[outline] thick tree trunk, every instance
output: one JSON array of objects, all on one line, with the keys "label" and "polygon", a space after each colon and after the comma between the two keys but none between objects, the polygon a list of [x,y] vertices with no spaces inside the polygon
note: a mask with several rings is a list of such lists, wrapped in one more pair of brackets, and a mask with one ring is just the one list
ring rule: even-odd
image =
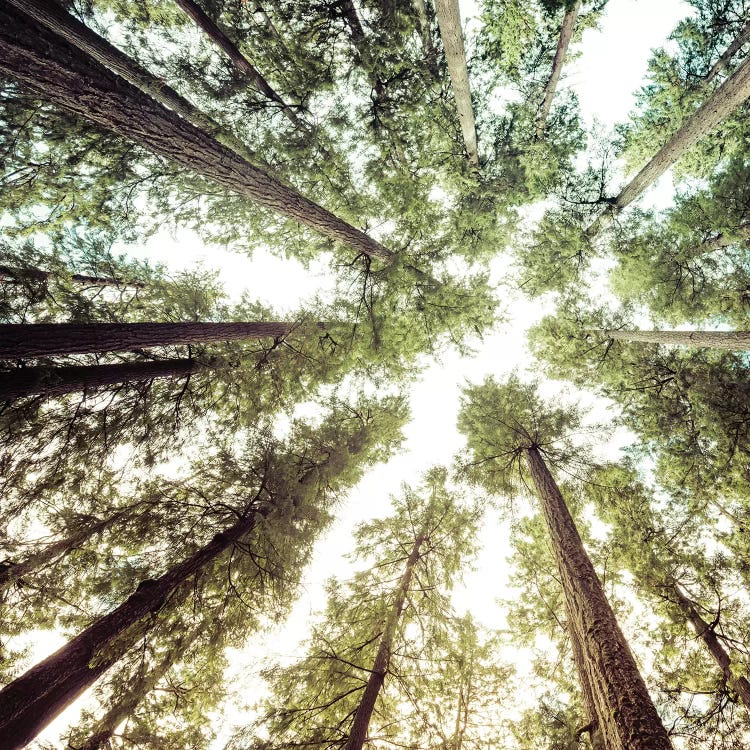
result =
[{"label": "thick tree trunk", "polygon": [[27,85],[44,98],[82,118],[91,121],[139,144],[149,150],[201,175],[228,190],[247,197],[330,238],[348,245],[360,253],[387,260],[393,255],[379,243],[303,196],[266,171],[255,166],[205,132],[183,119],[28,16],[2,5],[0,9],[0,72]]},{"label": "thick tree trunk", "polygon": [[581,653],[594,700],[598,722],[605,748],[609,750],[671,750],[671,743],[658,715],[633,657],[606,598],[604,591],[584,547],[561,493],[536,447],[526,449],[526,459],[543,511],[563,587],[568,613],[572,623],[571,637],[581,637]]},{"label": "thick tree trunk", "polygon": [[189,323],[94,323],[0,324],[0,359],[10,360],[73,354],[125,351],[157,346],[206,343],[234,340],[285,336],[291,331],[293,324],[280,322],[246,322],[228,323],[193,322]]},{"label": "thick tree trunk", "polygon": [[[29,280],[44,281],[57,275],[55,273],[32,267],[19,267],[0,265],[0,283],[13,284],[19,284]],[[130,281],[109,277],[102,277],[79,274],[73,274],[65,277],[82,286],[105,287],[111,286],[133,288],[145,288],[144,282]]]},{"label": "thick tree trunk", "polygon": [[698,257],[704,254],[708,254],[732,245],[743,242],[750,239],[750,224],[742,224],[728,232],[723,232],[714,237],[708,239],[703,242],[691,253],[691,257]]},{"label": "thick tree trunk", "polygon": [[143,361],[89,366],[43,367],[20,368],[7,372],[0,373],[0,403],[11,401],[33,395],[48,397],[57,396],[80,391],[88,392],[101,388],[130,381],[147,381],[155,378],[172,377],[183,377],[205,369],[206,366],[193,359],[173,359],[169,360]]},{"label": "thick tree trunk", "polygon": [[552,65],[551,73],[546,85],[542,102],[536,124],[536,138],[542,138],[553,100],[559,82],[567,53],[580,9],[582,0],[576,0],[572,7],[564,14],[557,46]]},{"label": "thick tree trunk", "polygon": [[700,108],[690,115],[668,141],[626,186],[621,190],[612,203],[612,210],[620,211],[634,200],[649,186],[654,182],[687,151],[737,109],[750,95],[750,59],[748,59],[706,100]]},{"label": "thick tree trunk", "polygon": [[603,330],[602,333],[609,338],[617,340],[672,345],[701,347],[740,351],[750,351],[750,331],[708,331],[624,330]]},{"label": "thick tree trunk", "polygon": [[363,28],[357,12],[352,0],[341,0],[340,4],[340,8],[342,16],[349,27],[351,36],[355,46],[359,49],[361,44],[364,40],[365,36]]},{"label": "thick tree trunk", "polygon": [[703,79],[703,83],[709,83],[727,67],[737,53],[750,39],[750,21],[741,30],[738,35],[721,56],[717,60],[709,70]]},{"label": "thick tree trunk", "polygon": [[253,529],[258,514],[264,514],[262,509],[245,516],[223,532],[216,534],[210,543],[157,579],[143,581],[135,592],[115,610],[99,619],[57,651],[0,690],[0,750],[17,750],[32,740],[51,721],[126,653],[153,623],[156,614],[178,588]]},{"label": "thick tree trunk", "polygon": [[440,33],[445,51],[448,70],[469,163],[474,167],[478,166],[478,155],[477,138],[471,96],[458,0],[435,0],[435,7]]},{"label": "thick tree trunk", "polygon": [[306,126],[294,111],[270,85],[261,74],[243,54],[238,48],[194,0],[175,0],[176,3],[229,59],[237,70],[248,79],[256,90],[268,99],[278,104],[284,114],[295,126],[306,128]]},{"label": "thick tree trunk", "polygon": [[70,14],[54,0],[7,0],[14,6],[77,48],[90,55],[104,66],[192,124],[210,134],[221,143],[251,162],[255,162],[257,157],[241,141],[171,88],[162,80],[148,71]]},{"label": "thick tree trunk", "polygon": [[388,671],[397,628],[404,606],[415,567],[420,557],[420,549],[426,538],[426,530],[417,536],[407,561],[405,571],[400,581],[380,640],[378,649],[366,687],[353,719],[352,726],[344,750],[361,750],[366,740],[370,721],[378,695],[384,683]]},{"label": "thick tree trunk", "polygon": [[692,601],[686,597],[676,582],[671,582],[667,585],[668,597],[677,604],[685,617],[691,624],[697,636],[701,639],[712,658],[719,667],[729,686],[735,691],[746,708],[750,709],[750,683],[745,676],[733,673],[731,659],[708,622],[703,619]]}]

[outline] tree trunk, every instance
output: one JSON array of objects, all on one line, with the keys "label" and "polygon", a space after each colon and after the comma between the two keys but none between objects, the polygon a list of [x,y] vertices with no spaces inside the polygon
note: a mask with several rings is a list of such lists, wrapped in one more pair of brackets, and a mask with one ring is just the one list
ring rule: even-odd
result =
[{"label": "tree trunk", "polygon": [[301,120],[294,111],[270,85],[261,74],[242,53],[238,48],[194,0],[175,0],[176,3],[229,59],[237,70],[243,75],[249,79],[255,89],[268,99],[278,104],[286,117],[297,127],[307,127]]},{"label": "tree trunk", "polygon": [[697,636],[701,639],[712,658],[719,667],[726,680],[727,684],[735,691],[746,708],[750,709],[750,683],[745,676],[738,676],[732,672],[732,660],[709,624],[703,619],[692,601],[686,597],[676,582],[672,581],[667,584],[668,597],[678,605],[683,614],[693,627]]},{"label": "tree trunk", "polygon": [[397,627],[402,613],[415,567],[420,557],[420,549],[426,538],[426,530],[417,536],[406,563],[406,568],[397,588],[394,602],[387,618],[373,665],[364,693],[355,713],[350,732],[344,750],[361,750],[366,740],[370,721],[378,695],[384,683],[385,677],[388,671]]},{"label": "tree trunk", "polygon": [[246,322],[228,323],[193,322],[189,323],[98,323],[0,324],[0,359],[22,359],[74,354],[126,351],[148,347],[219,342],[223,341],[286,336],[292,329],[292,324],[280,322]]},{"label": "tree trunk", "polygon": [[30,741],[133,646],[153,624],[156,614],[174,592],[202,569],[253,529],[258,514],[264,514],[265,509],[255,510],[221,533],[216,534],[210,543],[157,579],[142,581],[135,592],[115,610],[100,618],[61,648],[0,690],[0,750],[18,750]]},{"label": "tree trunk", "polygon": [[704,77],[702,82],[705,84],[712,82],[714,78],[726,68],[737,53],[750,39],[750,21],[741,30],[738,35],[721,56],[717,60]]},{"label": "tree trunk", "polygon": [[635,342],[653,343],[668,345],[691,346],[740,351],[750,351],[750,331],[677,331],[655,330],[646,331],[642,330],[604,330],[600,332],[611,339]]},{"label": "tree trunk", "polygon": [[474,167],[478,167],[478,153],[477,140],[465,52],[458,0],[435,0],[435,7],[440,33],[445,51],[449,74],[469,163]]},{"label": "tree trunk", "polygon": [[[13,284],[23,283],[27,280],[44,281],[57,275],[53,272],[31,267],[19,267],[0,265],[0,283]],[[130,281],[109,277],[102,277],[79,274],[71,274],[68,278],[72,281],[83,286],[106,287],[111,286],[133,288],[145,288],[145,283],[136,281]]]},{"label": "tree trunk", "polygon": [[195,172],[228,190],[245,196],[334,240],[347,244],[358,252],[385,260],[392,259],[392,253],[367,235],[311,201],[264,170],[255,166],[205,132],[183,119],[32,19],[4,5],[0,9],[0,71],[28,86],[44,98],[82,118],[91,121],[139,144],[148,150]]},{"label": "tree trunk", "polygon": [[414,5],[417,13],[419,25],[420,35],[422,40],[423,50],[429,67],[432,67],[436,56],[431,32],[430,23],[425,0],[413,0]]},{"label": "tree trunk", "polygon": [[742,224],[727,233],[721,232],[717,236],[707,239],[694,249],[690,257],[698,257],[704,254],[711,253],[737,243],[740,243],[750,239],[750,224]]},{"label": "tree trunk", "polygon": [[612,209],[618,212],[635,200],[644,190],[654,182],[687,151],[737,109],[750,95],[750,59],[748,59],[705,101],[701,107],[688,117],[667,142],[621,191],[612,203]]},{"label": "tree trunk", "polygon": [[566,11],[562,22],[560,34],[552,65],[551,73],[545,88],[542,104],[537,118],[536,131],[536,136],[539,140],[543,135],[553,100],[561,75],[567,53],[580,9],[582,0],[576,0],[572,7]]},{"label": "tree trunk", "polygon": [[355,7],[354,6],[352,0],[341,0],[340,4],[340,8],[342,16],[349,27],[351,36],[355,46],[359,49],[361,44],[365,38],[365,34]]},{"label": "tree trunk", "polygon": [[543,511],[563,587],[567,609],[571,623],[571,637],[581,639],[581,655],[594,700],[599,727],[606,750],[671,750],[671,743],[658,715],[630,650],[606,598],[604,591],[584,547],[561,493],[536,447],[531,447],[526,450],[526,459]]},{"label": "tree trunk", "polygon": [[184,98],[159,78],[148,71],[70,14],[54,0],[8,0],[11,4],[109,69],[184,119],[213,136],[222,144],[251,162],[257,162],[257,156],[235,136]]},{"label": "tree trunk", "polygon": [[188,376],[207,367],[193,359],[172,359],[167,360],[143,361],[87,366],[19,368],[8,372],[0,373],[0,403],[11,401],[34,395],[49,397],[81,391],[87,392],[101,388],[130,381],[147,381],[155,378]]}]

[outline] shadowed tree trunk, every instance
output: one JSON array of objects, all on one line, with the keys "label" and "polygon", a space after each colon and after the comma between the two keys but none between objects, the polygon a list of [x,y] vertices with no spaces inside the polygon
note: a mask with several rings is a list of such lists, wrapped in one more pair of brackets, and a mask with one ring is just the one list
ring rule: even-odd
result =
[{"label": "shadowed tree trunk", "polygon": [[236,69],[249,80],[255,89],[268,99],[278,104],[284,114],[295,126],[305,128],[307,127],[294,111],[270,85],[261,74],[218,26],[205,12],[199,4],[193,0],[175,0],[175,2],[228,58]]},{"label": "shadowed tree trunk", "polygon": [[[44,281],[57,275],[53,272],[31,267],[19,267],[0,265],[0,283],[6,283],[10,284],[23,283],[29,280]],[[146,283],[109,277],[92,276],[80,274],[72,274],[65,277],[78,284],[85,286],[106,287],[111,286],[133,288],[144,288]]]},{"label": "shadowed tree trunk", "polygon": [[541,504],[563,588],[569,620],[571,638],[580,638],[580,658],[585,669],[581,677],[582,686],[588,678],[604,746],[608,750],[671,750],[671,743],[658,715],[630,650],[616,620],[563,498],[538,449],[533,446],[525,450],[526,460]]},{"label": "shadowed tree trunk", "polygon": [[203,568],[232,546],[253,529],[258,515],[265,515],[269,510],[261,508],[248,513],[232,526],[214,536],[211,542],[157,579],[142,581],[135,593],[112,612],[100,618],[61,648],[0,690],[0,750],[17,750],[28,743],[131,648],[153,624],[156,614],[173,594]]},{"label": "shadowed tree trunk", "polygon": [[727,67],[737,53],[750,39],[750,21],[741,30],[738,35],[725,51],[711,67],[703,79],[703,83],[709,83]]},{"label": "shadowed tree trunk", "polygon": [[441,37],[445,51],[448,70],[469,163],[474,167],[478,166],[478,147],[465,52],[458,0],[435,0],[435,8]]},{"label": "shadowed tree trunk", "polygon": [[552,103],[560,78],[581,5],[581,0],[576,0],[572,7],[566,11],[562,22],[560,34],[552,65],[551,73],[546,85],[542,102],[537,119],[536,130],[536,135],[538,139],[542,137],[551,108]]},{"label": "shadowed tree trunk", "polygon": [[378,650],[361,700],[354,716],[348,740],[343,750],[361,750],[366,740],[370,721],[379,693],[384,683],[389,668],[396,632],[406,599],[415,567],[420,557],[420,549],[426,538],[426,528],[416,538],[406,563],[406,568],[397,588],[394,601],[390,609],[379,644]]},{"label": "shadowed tree trunk", "polygon": [[207,343],[223,341],[286,336],[292,329],[294,324],[279,322],[244,322],[230,323],[193,322],[189,323],[94,323],[0,324],[0,359],[20,359],[75,354],[125,351],[156,346]]},{"label": "shadowed tree trunk", "polygon": [[172,377],[185,377],[208,367],[192,359],[173,359],[171,360],[141,361],[89,366],[49,367],[20,368],[7,372],[0,373],[0,402],[11,401],[32,395],[51,397],[81,391],[88,391],[130,381],[147,381],[155,378]]},{"label": "shadowed tree trunk", "polygon": [[102,126],[141,145],[148,150],[197,173],[228,190],[247,197],[334,240],[347,244],[358,252],[388,261],[393,255],[378,242],[303,196],[266,171],[255,166],[205,132],[185,120],[31,18],[4,5],[0,9],[0,72],[25,84],[44,98],[82,118]]},{"label": "shadowed tree trunk", "polygon": [[121,77],[192,124],[210,134],[221,143],[253,163],[257,157],[237,138],[175,91],[161,79],[152,74],[69,13],[54,0],[7,0],[13,5],[74,46],[91,56],[107,68]]},{"label": "shadowed tree trunk", "polygon": [[750,331],[698,331],[634,330],[604,330],[600,332],[612,339],[625,341],[711,348],[739,351],[750,351]]}]

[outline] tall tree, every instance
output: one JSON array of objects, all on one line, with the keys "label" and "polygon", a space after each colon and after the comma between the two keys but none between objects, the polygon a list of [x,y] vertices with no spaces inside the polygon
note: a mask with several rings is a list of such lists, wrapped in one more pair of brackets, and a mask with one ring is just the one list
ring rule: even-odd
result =
[{"label": "tall tree", "polygon": [[662,748],[666,750],[672,747],[630,650],[617,622],[561,493],[544,459],[558,461],[573,448],[564,441],[566,431],[575,428],[578,417],[564,410],[547,407],[536,396],[534,388],[511,378],[505,385],[488,378],[484,384],[466,389],[458,427],[466,434],[471,458],[468,474],[492,492],[507,489],[508,471],[523,461],[543,511],[565,598],[571,638],[579,641],[585,669],[582,681],[588,679],[595,700],[597,724],[606,748]]}]

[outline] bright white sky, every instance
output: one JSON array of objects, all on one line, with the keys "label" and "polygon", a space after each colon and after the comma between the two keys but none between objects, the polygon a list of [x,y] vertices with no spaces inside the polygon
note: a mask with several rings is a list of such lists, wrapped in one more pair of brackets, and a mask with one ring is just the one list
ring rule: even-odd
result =
[{"label": "bright white sky", "polygon": [[[407,425],[405,450],[385,465],[374,468],[351,493],[330,533],[318,543],[313,562],[305,574],[302,595],[285,626],[232,655],[228,684],[237,686],[237,706],[230,705],[218,724],[225,727],[215,745],[219,749],[231,734],[232,725],[243,721],[240,703],[251,704],[260,697],[259,671],[276,658],[287,660],[299,653],[312,613],[324,604],[322,585],[330,575],[342,575],[348,567],[342,556],[351,549],[351,530],[359,521],[388,514],[388,494],[397,493],[402,482],[417,484],[421,473],[434,464],[450,462],[463,443],[455,428],[460,387],[465,381],[480,382],[488,373],[497,375],[528,366],[530,359],[525,343],[525,330],[547,311],[538,302],[530,303],[515,297],[507,301],[509,320],[481,343],[473,357],[463,359],[450,353],[429,367],[411,392],[412,421]],[[576,89],[587,126],[597,121],[607,130],[625,119],[633,105],[633,94],[643,83],[651,49],[661,46],[677,21],[691,11],[683,0],[610,0],[599,30],[586,30],[581,47],[582,57],[565,69],[563,85]],[[281,260],[260,252],[254,259],[216,247],[206,247],[194,234],[182,232],[173,237],[163,233],[151,238],[142,249],[142,256],[176,270],[199,263],[218,270],[230,296],[237,297],[246,289],[282,314],[296,308],[327,283],[325,263],[306,271],[298,262]],[[484,545],[475,570],[465,576],[465,585],[456,592],[455,603],[459,610],[471,609],[478,621],[491,628],[503,628],[504,614],[494,602],[507,594],[508,527],[489,516],[480,541]],[[68,724],[75,721],[83,699],[52,724],[38,739],[55,743]],[[671,181],[668,177],[646,197],[652,205],[669,205],[672,193]],[[36,643],[34,662],[59,646],[62,641],[45,638]],[[477,13],[473,3],[461,0],[465,20]],[[499,262],[492,275],[500,282],[504,269]],[[545,395],[557,395],[553,384]]]}]

